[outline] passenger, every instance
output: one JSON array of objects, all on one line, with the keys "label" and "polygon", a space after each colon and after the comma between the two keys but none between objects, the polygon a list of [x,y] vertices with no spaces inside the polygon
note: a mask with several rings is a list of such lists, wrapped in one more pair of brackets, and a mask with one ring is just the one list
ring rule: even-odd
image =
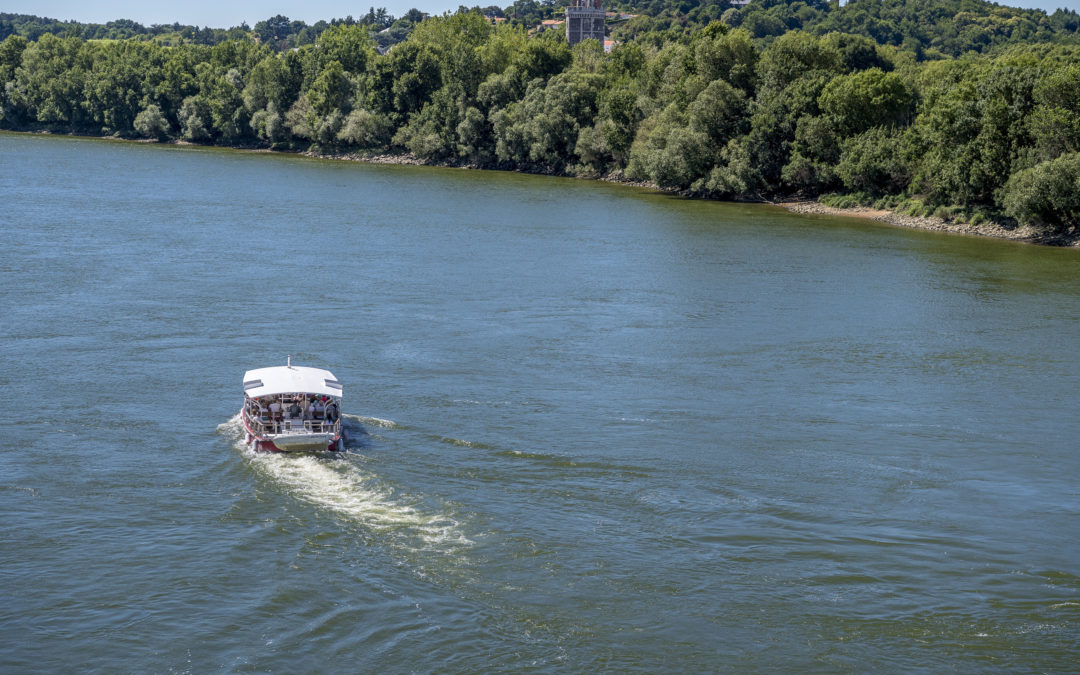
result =
[{"label": "passenger", "polygon": [[335,403],[330,403],[326,408],[325,417],[326,415],[326,422],[329,424],[334,424],[337,420],[338,416],[338,412],[337,407]]},{"label": "passenger", "polygon": [[313,402],[313,413],[316,419],[322,419],[324,415],[325,409],[325,397],[317,397]]},{"label": "passenger", "polygon": [[310,420],[315,419],[316,405],[313,399],[308,405],[305,412],[305,419]]},{"label": "passenger", "polygon": [[300,417],[302,411],[295,398],[287,409],[288,417],[292,419]]}]

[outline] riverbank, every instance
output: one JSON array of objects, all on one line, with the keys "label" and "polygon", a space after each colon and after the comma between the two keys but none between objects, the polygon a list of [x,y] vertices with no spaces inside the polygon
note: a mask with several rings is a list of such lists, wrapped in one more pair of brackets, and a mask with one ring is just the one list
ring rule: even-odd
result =
[{"label": "riverbank", "polygon": [[[771,202],[795,213],[814,215],[831,215],[871,220],[894,226],[931,231],[1003,239],[1032,244],[1063,247],[1080,247],[1080,227],[1063,234],[1048,234],[1030,226],[1010,227],[1000,222],[989,222],[976,225],[955,222],[931,216],[911,216],[891,211],[866,207],[844,208],[829,206],[813,200]],[[271,150],[265,147],[235,146],[205,146],[221,147],[244,152],[298,154],[302,156],[320,159],[377,164],[427,166],[467,169],[486,169],[476,164],[467,162],[435,162],[419,158],[409,153],[332,153],[312,151]],[[658,186],[647,181],[635,181],[618,172],[589,177],[539,172],[534,172],[540,175],[556,175],[593,180],[662,191]],[[104,140],[152,144],[158,141],[143,139],[129,139],[113,136],[85,136]],[[3,133],[55,135],[48,131],[14,131],[4,130]],[[196,146],[200,144],[176,140],[164,144]]]},{"label": "riverbank", "polygon": [[1080,246],[1080,232],[1074,230],[1066,233],[1050,235],[1030,226],[1009,227],[1000,222],[989,222],[976,225],[949,221],[944,219],[930,216],[911,216],[891,211],[866,207],[844,208],[828,206],[819,202],[807,200],[803,201],[781,202],[776,204],[796,213],[844,216],[866,219],[906,228],[1003,239],[1020,242],[1052,246]]},{"label": "riverbank", "polygon": [[[818,215],[832,215],[867,219],[899,227],[955,234],[1003,239],[1019,242],[1052,246],[1080,246],[1080,231],[1051,235],[1030,226],[1009,227],[1000,222],[989,222],[976,225],[955,222],[932,216],[911,216],[891,211],[866,207],[848,208],[832,207],[813,200],[776,202],[775,204],[795,213]],[[432,162],[418,158],[408,153],[397,154],[389,153],[370,154],[358,153],[331,154],[306,151],[299,154],[310,157],[378,164],[389,164],[474,169],[485,168],[474,164],[459,162]],[[567,177],[575,177],[655,190],[663,190],[651,182],[631,180],[619,172],[593,177],[574,176],[570,174],[557,174]]]}]

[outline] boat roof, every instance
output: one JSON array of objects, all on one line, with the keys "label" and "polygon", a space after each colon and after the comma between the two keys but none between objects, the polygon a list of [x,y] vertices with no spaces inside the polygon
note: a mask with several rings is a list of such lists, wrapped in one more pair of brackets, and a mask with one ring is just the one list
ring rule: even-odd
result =
[{"label": "boat roof", "polygon": [[251,398],[290,393],[300,393],[317,394],[335,397],[342,397],[342,386],[330,371],[317,368],[290,365],[256,369],[247,371],[243,378],[245,394]]}]

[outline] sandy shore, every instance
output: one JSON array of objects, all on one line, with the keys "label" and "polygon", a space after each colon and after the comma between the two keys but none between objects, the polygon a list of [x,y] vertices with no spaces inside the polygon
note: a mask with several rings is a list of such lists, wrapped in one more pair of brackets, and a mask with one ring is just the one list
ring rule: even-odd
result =
[{"label": "sandy shore", "polygon": [[861,218],[877,221],[900,227],[1004,239],[1028,243],[1058,246],[1080,246],[1080,232],[1074,231],[1068,234],[1051,236],[1040,232],[1029,226],[1010,228],[999,223],[991,222],[977,225],[963,224],[946,221],[940,218],[903,215],[892,211],[867,208],[840,208],[827,206],[815,201],[780,202],[776,204],[796,213],[833,215]]}]

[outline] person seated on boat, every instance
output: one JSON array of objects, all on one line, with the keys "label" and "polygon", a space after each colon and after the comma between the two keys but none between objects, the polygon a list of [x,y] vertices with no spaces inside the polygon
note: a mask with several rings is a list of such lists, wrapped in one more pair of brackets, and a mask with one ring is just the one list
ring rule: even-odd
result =
[{"label": "person seated on boat", "polygon": [[308,404],[305,410],[304,419],[309,420],[314,420],[316,416],[315,414],[316,408],[315,400],[313,398]]},{"label": "person seated on boat", "polygon": [[274,420],[281,420],[282,407],[280,402],[275,399],[270,403],[269,408],[271,415]]},{"label": "person seated on boat", "polygon": [[332,424],[336,422],[338,414],[336,404],[332,403],[326,406],[325,413],[325,419],[327,424]]},{"label": "person seated on boat", "polygon": [[287,409],[287,416],[291,419],[300,417],[302,410],[295,399],[294,399]]},{"label": "person seated on boat", "polygon": [[263,402],[259,399],[252,400],[253,406],[253,411],[254,413],[260,421],[268,421],[268,412]]},{"label": "person seated on boat", "polygon": [[325,397],[316,397],[313,402],[313,414],[315,419],[323,419],[325,410],[325,404],[326,400]]}]

